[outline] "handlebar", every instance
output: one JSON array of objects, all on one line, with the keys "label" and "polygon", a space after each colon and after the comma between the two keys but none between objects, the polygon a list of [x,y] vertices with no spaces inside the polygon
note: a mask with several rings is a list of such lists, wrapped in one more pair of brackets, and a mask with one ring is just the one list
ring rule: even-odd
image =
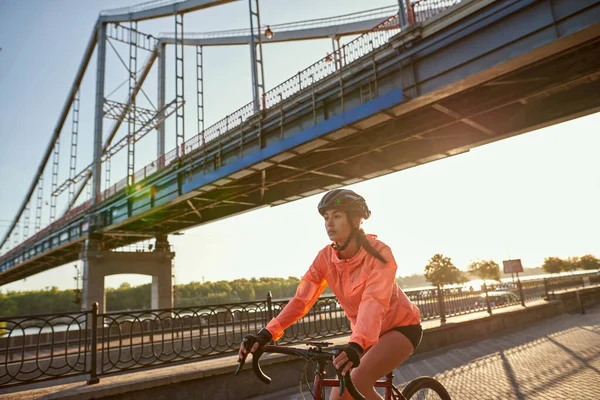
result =
[{"label": "handlebar", "polygon": [[[271,378],[264,373],[259,364],[260,358],[265,352],[292,355],[315,361],[325,360],[326,361],[332,361],[335,356],[339,355],[339,350],[335,348],[330,351],[323,351],[322,348],[332,344],[330,343],[312,343],[310,342],[306,344],[313,344],[317,346],[306,349],[268,345],[259,347],[253,354],[252,364],[252,368],[255,374],[264,384],[271,384]],[[351,396],[356,400],[365,400],[365,397],[356,389],[348,372],[345,376],[341,376],[340,371],[336,369],[340,387],[340,395],[343,395],[345,389],[347,389]],[[242,369],[245,364],[245,359],[249,353],[246,353],[245,357],[241,360],[235,373],[236,376]],[[244,342],[247,340],[244,337]]]}]

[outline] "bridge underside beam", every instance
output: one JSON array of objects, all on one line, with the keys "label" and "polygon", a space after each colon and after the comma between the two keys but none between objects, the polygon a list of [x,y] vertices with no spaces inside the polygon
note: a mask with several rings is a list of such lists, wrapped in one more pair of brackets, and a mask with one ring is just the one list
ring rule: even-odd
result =
[{"label": "bridge underside beam", "polygon": [[[160,221],[160,228],[172,230],[187,228],[181,219],[200,212],[202,216],[197,222],[204,222],[222,218],[231,213],[247,211],[259,205],[283,203],[331,188],[349,184],[465,152],[474,147],[593,112],[599,108],[597,93],[600,93],[600,60],[589,56],[600,51],[600,43],[590,43],[575,51],[564,54],[534,68],[505,76],[428,106],[403,115],[387,123],[363,131],[356,129],[357,133],[308,153],[296,156],[279,165],[274,164],[267,169],[266,194],[262,202],[259,195],[261,184],[259,174],[254,174],[199,194],[190,200],[195,204],[195,211],[184,207],[173,207],[127,226],[131,229],[153,229],[152,220]],[[578,65],[578,72],[571,69],[571,65]]]}]

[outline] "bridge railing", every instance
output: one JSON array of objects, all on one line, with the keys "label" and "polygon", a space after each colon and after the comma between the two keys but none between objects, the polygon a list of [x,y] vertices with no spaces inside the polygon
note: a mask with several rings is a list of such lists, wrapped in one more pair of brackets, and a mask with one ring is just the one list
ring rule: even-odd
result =
[{"label": "bridge railing", "polygon": [[84,311],[79,313],[61,314],[47,314],[8,318],[0,318],[0,387],[24,384],[39,381],[44,381],[78,375],[90,374],[90,360],[91,330],[85,328],[90,326],[90,311]]},{"label": "bridge railing", "polygon": [[[281,312],[289,300],[273,300],[268,296],[265,300],[169,309],[98,313],[97,307],[77,313],[0,318],[0,387],[13,386],[86,374],[92,383],[102,376],[125,371],[235,353],[243,337],[258,330]],[[479,287],[459,286],[445,288],[433,287],[405,291],[406,295],[420,308],[422,321],[439,318],[444,322],[448,316],[485,311],[492,313],[494,309],[545,298],[552,298],[555,291],[579,287],[600,282],[596,270],[578,275],[521,281],[514,284],[492,284]],[[289,344],[308,339],[319,339],[351,333],[350,324],[335,296],[327,295],[319,298],[307,315],[288,328],[279,343]]]},{"label": "bridge railing", "polygon": [[450,7],[461,2],[463,0],[406,0],[407,6],[408,21],[410,25],[426,21]]},{"label": "bridge railing", "polygon": [[13,258],[21,258],[19,262],[14,262],[15,265],[25,260],[29,255],[33,256],[38,254],[37,250],[33,254],[29,254],[32,246],[47,235],[67,225],[75,219],[79,215],[91,206],[91,200],[88,200],[67,212],[63,217],[55,221],[29,237],[12,249],[6,254],[0,257],[0,273],[11,267],[3,263],[6,260],[10,261],[10,256],[14,255]]},{"label": "bridge railing", "polygon": [[265,100],[266,108],[269,108],[290,97],[300,92],[309,88],[314,84],[321,81],[325,78],[332,76],[344,68],[344,66],[356,61],[365,55],[387,43],[390,37],[394,36],[400,29],[399,18],[397,14],[386,19],[371,30],[362,35],[319,60],[307,68],[265,93]]}]

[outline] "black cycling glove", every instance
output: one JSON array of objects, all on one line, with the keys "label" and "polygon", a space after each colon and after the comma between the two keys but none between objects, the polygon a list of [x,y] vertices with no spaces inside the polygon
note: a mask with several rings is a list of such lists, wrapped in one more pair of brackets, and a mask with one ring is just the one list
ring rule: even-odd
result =
[{"label": "black cycling glove", "polygon": [[244,342],[246,342],[246,347],[249,351],[255,343],[258,343],[260,347],[261,347],[267,344],[272,340],[272,335],[267,329],[263,328],[255,335],[250,334],[244,337]]},{"label": "black cycling glove", "polygon": [[358,344],[354,342],[349,342],[347,345],[338,347],[340,352],[345,352],[349,360],[353,364],[352,368],[357,368],[360,364],[360,359],[364,351],[362,347]]}]

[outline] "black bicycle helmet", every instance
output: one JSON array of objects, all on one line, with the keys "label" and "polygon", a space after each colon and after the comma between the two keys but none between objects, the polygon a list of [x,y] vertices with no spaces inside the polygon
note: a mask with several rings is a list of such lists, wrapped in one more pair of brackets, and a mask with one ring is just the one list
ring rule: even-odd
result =
[{"label": "black bicycle helmet", "polygon": [[335,189],[326,193],[321,200],[318,206],[318,211],[323,216],[326,210],[333,209],[342,211],[356,215],[366,220],[370,217],[371,213],[364,198],[351,190],[345,189]]}]

